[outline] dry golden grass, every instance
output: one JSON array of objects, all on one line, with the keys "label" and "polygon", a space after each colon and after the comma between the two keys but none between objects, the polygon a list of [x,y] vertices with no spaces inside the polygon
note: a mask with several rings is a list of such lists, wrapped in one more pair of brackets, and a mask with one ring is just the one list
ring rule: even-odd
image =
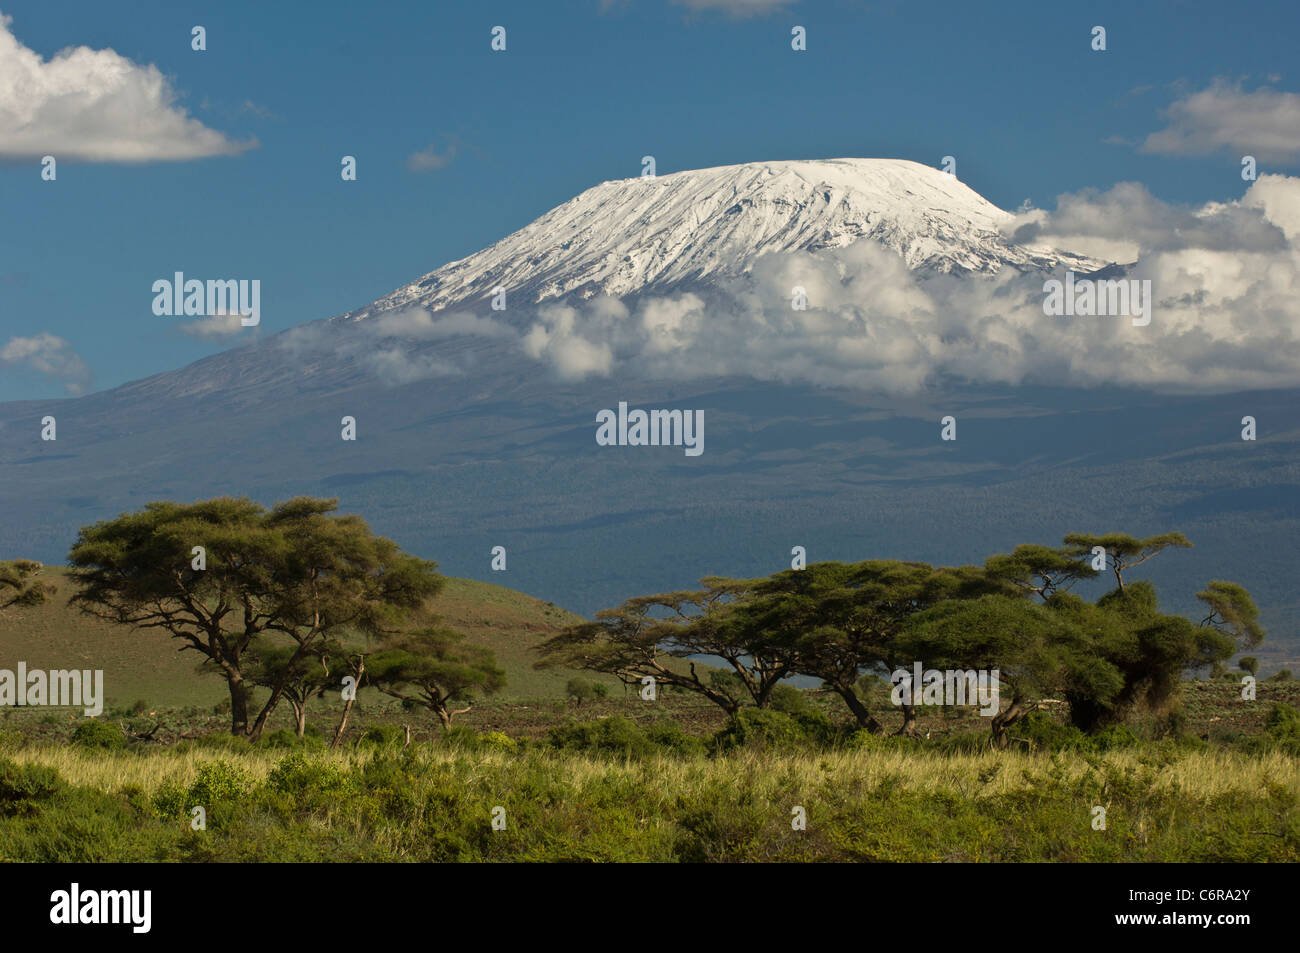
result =
[{"label": "dry golden grass", "polygon": [[[963,754],[876,750],[793,753],[747,751],[713,758],[660,756],[641,761],[625,761],[559,753],[460,752],[440,747],[420,748],[419,761],[431,769],[450,766],[468,784],[503,773],[516,758],[537,759],[579,791],[609,781],[623,781],[674,797],[686,796],[726,780],[760,795],[827,787],[851,791],[889,780],[900,791],[973,797],[993,796],[1033,785],[1033,779],[1055,768],[1066,781],[1082,777],[1091,767],[1085,757],[1068,752],[1054,757],[1012,751]],[[152,793],[168,781],[188,787],[204,763],[215,760],[234,761],[256,781],[262,781],[286,754],[284,750],[162,750],[141,754],[86,750],[73,747],[32,746],[8,754],[14,761],[51,766],[69,783],[114,792],[133,786]],[[1143,772],[1155,790],[1176,787],[1185,796],[1202,801],[1235,792],[1259,794],[1271,784],[1300,791],[1300,759],[1280,754],[1250,755],[1227,751],[1192,751],[1157,760],[1139,751],[1121,750],[1093,758],[1094,762],[1124,771]],[[343,769],[358,767],[374,756],[371,750],[311,751],[304,756],[328,761]]]}]

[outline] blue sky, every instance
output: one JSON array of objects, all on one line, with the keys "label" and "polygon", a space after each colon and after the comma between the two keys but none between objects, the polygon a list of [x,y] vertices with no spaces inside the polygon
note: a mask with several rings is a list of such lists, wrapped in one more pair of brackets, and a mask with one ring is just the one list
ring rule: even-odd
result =
[{"label": "blue sky", "polygon": [[[257,143],[212,157],[134,163],[60,157],[55,182],[43,181],[30,135],[20,142],[10,114],[27,93],[6,88],[0,70],[0,344],[52,334],[63,342],[47,361],[25,359],[21,347],[0,363],[0,400],[56,397],[75,387],[101,389],[186,364],[233,341],[191,338],[151,310],[153,280],[172,276],[259,278],[262,284],[262,335],[349,310],[506,235],[592,184],[640,174],[642,155],[655,155],[658,173],[749,161],[847,156],[902,157],[933,165],[953,154],[962,180],[1002,208],[1053,207],[1058,194],[1136,180],[1165,202],[1194,204],[1241,197],[1240,151],[1215,147],[1205,124],[1247,115],[1269,95],[1264,115],[1290,116],[1300,84],[1294,72],[1299,7],[1289,2],[1234,8],[1214,3],[946,4],[713,0],[535,3],[85,3],[0,1],[10,35],[45,61],[68,46],[113,51],[140,67],[156,65],[176,98],[165,108],[186,113],[221,143]],[[1296,174],[1300,151],[1261,130],[1261,170]],[[340,180],[341,156],[357,156],[358,181]],[[1107,29],[1107,51],[1093,52],[1089,32],[1098,23]],[[790,50],[791,27],[807,28],[807,52]],[[507,28],[507,51],[490,51],[492,26]],[[207,50],[191,50],[191,26],[207,28]],[[41,114],[76,130],[56,100]],[[1174,125],[1155,152],[1141,144]],[[419,153],[437,157],[425,170],[410,167]],[[81,379],[67,368],[70,354],[87,369]]]}]

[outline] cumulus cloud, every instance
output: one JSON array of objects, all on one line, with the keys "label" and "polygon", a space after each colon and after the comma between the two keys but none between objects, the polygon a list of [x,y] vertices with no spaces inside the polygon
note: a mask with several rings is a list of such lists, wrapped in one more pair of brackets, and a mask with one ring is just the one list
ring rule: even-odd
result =
[{"label": "cumulus cloud", "polygon": [[395,385],[399,385],[436,377],[455,376],[460,372],[455,365],[426,354],[412,354],[394,346],[366,353],[362,357],[362,362],[380,380]]},{"label": "cumulus cloud", "polygon": [[[538,312],[539,319],[524,336],[521,343],[525,353],[530,357],[548,364],[562,380],[577,381],[592,376],[607,377],[613,365],[613,354],[609,344],[590,339],[601,336],[612,336],[627,313],[626,308],[615,299],[603,298],[580,309],[564,304],[544,305]],[[576,330],[580,322],[585,327],[582,332]]]},{"label": "cumulus cloud", "polygon": [[94,50],[84,46],[64,49],[47,61],[23,44],[11,33],[11,18],[0,13],[0,158],[30,158],[44,155],[101,162],[138,162],[193,159],[236,154],[257,145],[256,140],[237,142],[189,117],[168,81],[154,65],[140,66],[110,49]]},{"label": "cumulus cloud", "polygon": [[412,307],[342,324],[338,322],[319,322],[292,329],[278,339],[278,344],[298,358],[323,354],[356,362],[384,383],[399,385],[437,377],[458,376],[465,372],[454,362],[445,357],[430,343],[458,339],[507,339],[513,348],[517,333],[496,320],[466,312],[440,313],[435,317],[422,307]]},{"label": "cumulus cloud", "polygon": [[480,317],[467,312],[454,312],[434,318],[426,309],[417,307],[380,315],[362,323],[368,332],[380,336],[402,337],[423,340],[436,340],[459,336],[484,337],[501,337],[513,334],[509,328],[490,318]]},{"label": "cumulus cloud", "polygon": [[0,350],[0,366],[24,367],[60,381],[69,393],[75,395],[84,394],[90,384],[91,376],[89,368],[66,340],[48,333],[41,333],[31,337],[12,337]]},{"label": "cumulus cloud", "polygon": [[[1151,281],[1151,323],[1136,327],[1129,315],[1056,317],[1044,313],[1045,279],[1054,276],[1005,268],[993,278],[911,272],[898,254],[870,240],[831,250],[760,256],[748,275],[624,300],[601,295],[512,308],[506,318],[408,308],[359,320],[306,326],[285,337],[289,345],[331,350],[394,384],[459,373],[466,348],[447,349],[443,341],[477,339],[489,346],[486,362],[521,353],[564,381],[622,377],[682,381],[732,376],[905,395],[956,382],[981,385],[1124,386],[1159,392],[1219,392],[1300,385],[1300,178],[1264,174],[1236,201],[1187,207],[1165,203],[1134,182],[1061,196],[1054,211],[1022,208],[1007,229],[1017,240],[1095,254],[1125,264],[1123,280]],[[808,307],[792,307],[798,288]]]},{"label": "cumulus cloud", "polygon": [[1140,148],[1140,152],[1170,155],[1205,155],[1223,151],[1238,155],[1253,155],[1261,161],[1290,164],[1300,160],[1300,94],[1279,91],[1266,86],[1247,92],[1240,83],[1218,78],[1210,87],[1176,100],[1166,111],[1167,127],[1149,135]]},{"label": "cumulus cloud", "polygon": [[[869,241],[825,253],[763,256],[748,277],[706,290],[641,299],[628,305],[606,299],[544,306],[520,341],[525,354],[548,365],[564,380],[632,373],[655,379],[743,376],[788,383],[808,383],[907,394],[944,382],[1086,386],[1109,384],[1161,391],[1218,391],[1300,386],[1300,179],[1265,174],[1237,201],[1191,209],[1163,203],[1138,184],[1062,196],[1055,212],[1024,210],[1012,228],[1020,237],[1076,250],[1124,246],[1129,279],[1152,281],[1153,315],[1149,325],[1137,328],[1127,316],[1055,317],[1044,314],[1044,275],[1005,270],[994,279],[924,275],[909,271],[897,254]],[[791,307],[796,285],[808,296],[806,311]]]}]

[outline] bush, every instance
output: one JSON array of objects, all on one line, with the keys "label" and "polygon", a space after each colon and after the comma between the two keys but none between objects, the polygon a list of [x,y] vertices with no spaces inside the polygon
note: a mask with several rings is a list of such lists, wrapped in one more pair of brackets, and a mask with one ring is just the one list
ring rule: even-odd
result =
[{"label": "bush", "polygon": [[1093,748],[1088,736],[1076,726],[1060,724],[1043,712],[1032,712],[1010,729],[1010,734],[1030,741],[1035,748],[1053,751],[1087,751]]},{"label": "bush", "polygon": [[740,747],[779,748],[796,746],[809,741],[809,735],[797,719],[786,713],[769,709],[743,708],[713,738],[713,749],[722,751]]},{"label": "bush", "polygon": [[208,762],[201,766],[195,780],[187,791],[188,807],[198,805],[209,807],[214,804],[239,799],[251,786],[251,779],[243,769],[233,763],[220,760]]},{"label": "bush", "polygon": [[1112,724],[1093,733],[1089,739],[1095,750],[1106,751],[1135,746],[1139,744],[1140,740],[1125,724]]},{"label": "bush", "polygon": [[587,680],[582,678],[570,678],[566,684],[565,690],[566,698],[576,701],[579,706],[584,702],[594,697],[593,685]]},{"label": "bush", "polygon": [[39,765],[20,765],[8,759],[0,759],[0,816],[27,815],[37,813],[41,803],[48,800],[66,786],[55,769]]},{"label": "bush", "polygon": [[1265,718],[1264,724],[1266,733],[1273,739],[1281,740],[1294,738],[1300,740],[1300,711],[1290,705],[1279,702],[1274,702]]},{"label": "bush", "polygon": [[406,740],[405,730],[400,726],[389,724],[374,725],[365,731],[361,736],[359,743],[383,748],[398,747],[404,747]]},{"label": "bush", "polygon": [[125,746],[126,738],[118,727],[106,722],[92,719],[85,721],[76,728],[72,735],[72,743],[81,747],[105,749],[113,749]]},{"label": "bush", "polygon": [[613,716],[599,720],[574,723],[553,727],[548,734],[547,743],[558,749],[591,753],[612,753],[625,758],[646,756],[653,753],[655,746],[637,724],[622,716]]},{"label": "bush", "polygon": [[137,717],[147,713],[150,707],[146,700],[140,699],[135,701],[128,711],[129,714]]},{"label": "bush", "polygon": [[479,732],[467,726],[457,725],[442,733],[442,741],[459,749],[471,752],[496,751],[513,752],[518,750],[519,742],[502,732],[497,731]]},{"label": "bush", "polygon": [[301,802],[309,802],[324,797],[333,797],[346,791],[349,786],[349,778],[346,772],[331,763],[308,759],[298,752],[282,759],[268,774],[267,784],[272,790],[288,795]]},{"label": "bush", "polygon": [[647,739],[654,745],[663,750],[686,756],[698,756],[706,753],[706,746],[702,740],[686,733],[677,721],[665,720],[652,724],[646,731]]}]

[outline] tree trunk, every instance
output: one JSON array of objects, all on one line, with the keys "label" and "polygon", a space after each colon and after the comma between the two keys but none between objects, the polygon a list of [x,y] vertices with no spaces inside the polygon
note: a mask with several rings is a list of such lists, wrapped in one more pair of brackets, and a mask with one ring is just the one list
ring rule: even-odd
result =
[{"label": "tree trunk", "polygon": [[228,673],[227,678],[231,704],[231,735],[240,736],[246,734],[248,725],[248,688],[241,675]]},{"label": "tree trunk", "polygon": [[347,700],[342,716],[330,748],[335,749],[340,745],[355,698],[360,689],[362,677],[364,673],[364,657],[360,657],[358,665],[355,670],[355,682],[353,695]]},{"label": "tree trunk", "polygon": [[296,723],[296,735],[300,738],[304,737],[305,731],[305,701],[300,703],[290,697],[290,703],[293,709]]},{"label": "tree trunk", "polygon": [[901,706],[903,715],[903,724],[896,734],[907,737],[918,737],[920,733],[917,725],[916,706],[913,704],[904,704]]},{"label": "tree trunk", "polygon": [[993,716],[991,723],[991,741],[994,747],[1001,749],[1006,749],[1008,743],[1007,736],[1007,729],[1037,708],[1037,703],[1027,703],[1016,698],[1007,709]]},{"label": "tree trunk", "polygon": [[[286,674],[274,687],[267,702],[259,713],[253,725],[249,730],[250,740],[255,741],[259,739],[271,714],[285,693],[288,680],[290,676]],[[301,644],[289,661],[289,668],[307,653],[307,645]]]},{"label": "tree trunk", "polygon": [[844,701],[857,721],[858,725],[874,734],[879,734],[883,729],[857,694],[853,686],[833,688]]}]

